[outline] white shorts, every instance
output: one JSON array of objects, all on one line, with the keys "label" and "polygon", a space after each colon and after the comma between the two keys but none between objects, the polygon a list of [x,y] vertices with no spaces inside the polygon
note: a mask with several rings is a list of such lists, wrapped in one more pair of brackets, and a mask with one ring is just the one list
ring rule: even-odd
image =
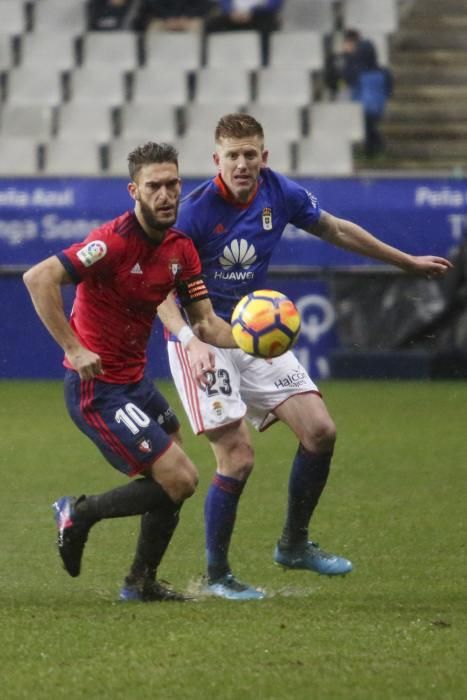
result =
[{"label": "white shorts", "polygon": [[260,432],[277,420],[272,412],[287,399],[296,394],[313,392],[319,393],[317,387],[292,352],[288,352],[281,356],[268,361],[250,356],[239,349],[228,349],[214,348],[216,369],[211,374],[209,384],[205,390],[200,389],[192,378],[186,351],[178,341],[168,341],[168,354],[171,371],[177,390],[195,434],[221,427],[245,417]]}]

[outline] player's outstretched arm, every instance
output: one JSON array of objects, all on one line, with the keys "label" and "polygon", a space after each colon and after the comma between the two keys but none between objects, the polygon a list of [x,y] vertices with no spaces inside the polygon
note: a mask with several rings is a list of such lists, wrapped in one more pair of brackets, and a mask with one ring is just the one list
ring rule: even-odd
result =
[{"label": "player's outstretched arm", "polygon": [[441,276],[454,266],[448,259],[436,256],[414,256],[406,253],[381,241],[360,226],[350,221],[338,218],[328,213],[323,211],[318,222],[309,228],[308,232],[319,236],[324,240],[332,244],[361,255],[394,265],[407,272],[431,278]]},{"label": "player's outstretched arm", "polygon": [[65,269],[57,257],[52,256],[32,267],[23,275],[23,279],[32,299],[36,312],[51,335],[62,348],[71,364],[78,373],[82,379],[90,379],[103,372],[100,356],[82,346],[69,324],[64,312],[61,286],[71,282]]}]

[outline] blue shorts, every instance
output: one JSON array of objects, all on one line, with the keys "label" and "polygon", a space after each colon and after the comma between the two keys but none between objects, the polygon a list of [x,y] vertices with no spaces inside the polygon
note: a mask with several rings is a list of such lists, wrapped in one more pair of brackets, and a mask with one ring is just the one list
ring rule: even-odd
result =
[{"label": "blue shorts", "polygon": [[81,380],[77,372],[68,369],[65,374],[65,400],[69,414],[79,429],[93,441],[111,465],[128,476],[132,476],[149,468],[172,444],[170,434],[178,430],[181,425],[166,400],[149,379],[145,377],[140,382],[122,385],[94,380]]}]

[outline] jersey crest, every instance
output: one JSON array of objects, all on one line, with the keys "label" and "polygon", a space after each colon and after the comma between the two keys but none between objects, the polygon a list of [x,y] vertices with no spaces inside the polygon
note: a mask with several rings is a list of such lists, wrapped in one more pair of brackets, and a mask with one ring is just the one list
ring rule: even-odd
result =
[{"label": "jersey crest", "polygon": [[272,211],[270,207],[264,207],[262,213],[263,230],[272,230],[273,226],[272,221]]}]

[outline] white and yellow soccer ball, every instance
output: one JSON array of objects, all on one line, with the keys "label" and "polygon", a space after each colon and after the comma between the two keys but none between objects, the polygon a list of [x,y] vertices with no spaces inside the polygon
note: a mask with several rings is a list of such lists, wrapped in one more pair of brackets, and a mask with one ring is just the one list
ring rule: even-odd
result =
[{"label": "white and yellow soccer ball", "polygon": [[238,346],[248,354],[265,358],[270,358],[282,355],[293,346],[299,334],[301,322],[300,314],[294,303],[285,295],[279,292],[271,290],[257,290],[243,297],[237,304],[233,312],[231,320],[233,337]]}]

